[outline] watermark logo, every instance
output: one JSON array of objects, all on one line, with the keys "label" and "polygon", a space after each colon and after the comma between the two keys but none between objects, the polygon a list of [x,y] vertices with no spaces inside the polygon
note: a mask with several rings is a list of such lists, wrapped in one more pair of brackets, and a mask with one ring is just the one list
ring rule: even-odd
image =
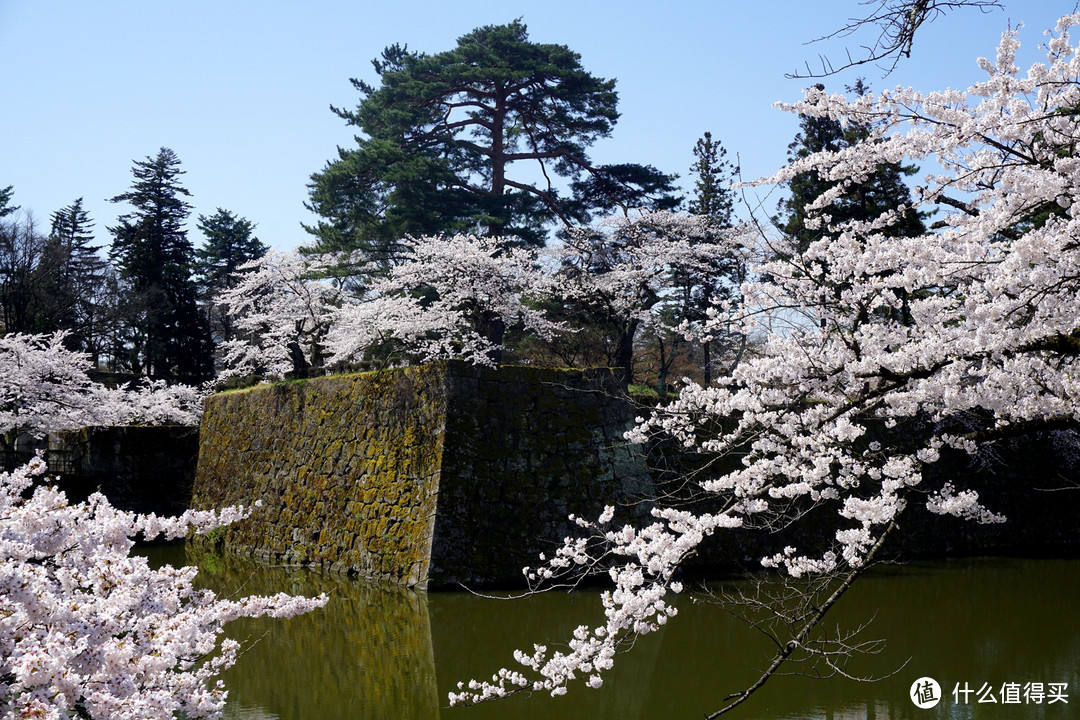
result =
[{"label": "watermark logo", "polygon": [[984,704],[982,703],[1054,705],[1058,703],[1069,704],[1068,683],[1040,682],[1004,682],[999,687],[983,681],[977,690],[965,680],[962,685],[958,682],[953,688],[952,693],[955,704]]},{"label": "watermark logo", "polygon": [[934,679],[929,677],[923,677],[918,679],[912,684],[909,696],[916,707],[923,709],[927,709],[935,707],[940,701],[942,697],[940,684]]},{"label": "watermark logo", "polygon": [[[1069,703],[1068,683],[1048,682],[1004,682],[999,685],[994,685],[988,682],[973,684],[965,681],[955,683],[951,693],[953,703],[957,705],[990,704],[1022,704],[1049,705]],[[941,686],[934,678],[924,676],[916,680],[910,687],[909,696],[915,706],[921,709],[928,709],[937,706],[943,699]]]}]

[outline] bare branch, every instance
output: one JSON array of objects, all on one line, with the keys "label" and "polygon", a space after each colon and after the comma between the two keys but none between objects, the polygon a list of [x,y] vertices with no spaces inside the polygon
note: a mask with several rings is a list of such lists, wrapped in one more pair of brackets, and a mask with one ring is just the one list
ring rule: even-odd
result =
[{"label": "bare branch", "polygon": [[854,66],[885,61],[882,67],[885,77],[896,68],[901,58],[910,57],[916,32],[925,22],[934,20],[952,10],[964,7],[974,7],[985,13],[1003,6],[996,0],[866,0],[859,4],[873,9],[866,17],[849,19],[848,23],[834,32],[811,41],[820,42],[836,38],[847,38],[866,27],[876,27],[878,36],[872,43],[860,46],[864,53],[862,57],[855,57],[847,50],[847,62],[835,67],[827,57],[818,55],[822,68],[816,72],[806,63],[806,71],[797,71],[785,75],[791,79],[820,78],[834,75]]},{"label": "bare branch", "polygon": [[[819,625],[828,612],[851,586],[857,577],[864,573],[896,525],[895,517],[882,533],[868,553],[864,563],[852,569],[842,577],[839,584],[818,608],[811,601],[794,610],[795,615],[783,619],[793,630],[786,642],[781,638],[774,638],[778,648],[768,667],[750,686],[725,698],[732,701],[719,710],[707,716],[707,720],[713,720],[730,711],[742,703],[758,690],[787,663],[792,661],[797,651],[807,652],[811,656],[828,657],[827,665],[838,672],[837,657],[857,651],[873,652],[881,648],[879,644],[873,641],[852,644],[848,642],[854,633],[841,634],[833,643],[833,648],[823,647],[820,641],[810,641],[811,632]],[[795,591],[796,598],[806,601],[812,600],[816,592],[802,593]],[[761,605],[773,611],[782,606],[774,602],[768,602]]]}]

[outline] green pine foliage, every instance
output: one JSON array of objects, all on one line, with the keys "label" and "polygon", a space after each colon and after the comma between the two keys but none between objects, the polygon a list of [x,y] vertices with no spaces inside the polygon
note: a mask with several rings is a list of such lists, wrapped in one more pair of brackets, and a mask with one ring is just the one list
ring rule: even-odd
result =
[{"label": "green pine foliage", "polygon": [[116,226],[109,229],[113,236],[111,259],[140,307],[132,328],[131,339],[134,347],[129,356],[131,372],[172,381],[200,382],[211,377],[213,370],[211,341],[207,321],[197,305],[197,290],[193,277],[194,249],[184,226],[192,206],[184,199],[191,194],[180,184],[180,160],[172,150],[162,147],[157,156],[133,163],[134,180],[129,191],[111,198],[111,202],[126,202],[134,207],[133,212],[120,216]]},{"label": "green pine foliage", "polygon": [[222,208],[218,208],[212,216],[198,215],[197,227],[205,237],[205,244],[195,250],[194,274],[201,298],[209,319],[213,336],[219,341],[227,341],[233,337],[232,323],[226,310],[215,301],[221,292],[234,286],[242,266],[265,255],[269,248],[254,235],[255,224],[248,220]]},{"label": "green pine foliage", "polygon": [[692,152],[695,159],[690,168],[690,172],[694,179],[694,194],[688,205],[688,211],[693,214],[707,216],[714,219],[724,227],[731,227],[734,209],[735,194],[731,186],[739,171],[738,167],[734,166],[726,159],[727,151],[720,142],[713,139],[711,132],[706,131],[696,142]]},{"label": "green pine foliage", "polygon": [[[667,322],[658,326],[654,339],[658,355],[656,379],[658,393],[663,396],[668,385],[668,373],[679,357],[681,345],[688,343],[682,332],[670,330],[685,322],[689,327],[701,328],[708,318],[708,311],[716,301],[732,299],[738,295],[739,287],[746,275],[745,261],[733,254],[717,254],[707,268],[673,268],[669,280],[671,291],[663,303],[662,311]],[[733,227],[735,194],[731,186],[740,169],[726,159],[727,149],[707,131],[696,142],[692,152],[694,160],[689,169],[694,182],[694,191],[688,203],[688,212],[707,218],[711,227],[719,231]],[[715,350],[724,351],[744,341],[742,335],[713,332],[711,339],[700,343],[703,385],[711,384],[716,368]]]},{"label": "green pine foliage", "polygon": [[218,208],[212,216],[198,215],[197,227],[205,237],[205,244],[194,251],[194,275],[201,290],[217,291],[234,286],[236,276],[241,266],[264,256],[270,248],[254,235],[255,223],[224,209]]},{"label": "green pine foliage", "polygon": [[679,200],[671,195],[673,177],[643,165],[593,165],[587,153],[592,144],[610,134],[618,118],[615,82],[593,76],[582,67],[579,55],[565,46],[530,42],[525,25],[518,21],[506,25],[481,27],[460,38],[454,49],[429,56],[394,44],[372,63],[380,79],[377,86],[355,79],[351,81],[362,97],[355,110],[331,109],[359,132],[356,148],[338,150],[338,157],[311,177],[309,207],[321,219],[307,230],[316,236],[315,251],[361,251],[367,260],[386,267],[395,261],[401,236],[478,231],[536,246],[544,244],[551,222],[573,224],[587,221],[591,213],[619,207],[673,207]]}]

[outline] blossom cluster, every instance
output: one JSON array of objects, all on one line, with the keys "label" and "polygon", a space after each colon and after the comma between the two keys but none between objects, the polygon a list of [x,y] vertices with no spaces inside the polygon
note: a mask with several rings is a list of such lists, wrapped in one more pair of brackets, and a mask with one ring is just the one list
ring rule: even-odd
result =
[{"label": "blossom cluster", "polygon": [[13,333],[0,338],[0,365],[5,369],[0,378],[0,434],[26,431],[41,432],[101,425],[160,424],[196,425],[200,418],[203,392],[199,389],[184,385],[167,385],[162,381],[145,383],[132,388],[109,388],[90,379],[87,373],[91,363],[85,354],[69,350],[64,345],[64,333],[43,336]]},{"label": "blossom cluster", "polygon": [[517,325],[546,338],[561,328],[526,303],[526,299],[541,294],[544,280],[536,270],[536,254],[522,248],[509,247],[494,238],[458,234],[449,238],[429,236],[405,239],[406,258],[392,269],[389,277],[374,284],[365,298],[349,297],[343,300],[327,340],[332,363],[358,359],[371,346],[392,339],[421,362],[454,356],[476,364],[492,365],[492,352],[501,348],[490,331],[495,323],[505,328]]},{"label": "blossom cluster", "polygon": [[559,269],[554,290],[564,297],[588,304],[604,306],[608,317],[616,318],[622,322],[652,320],[651,309],[664,298],[670,287],[672,275],[699,276],[722,273],[720,264],[744,253],[744,246],[749,228],[742,226],[733,228],[717,227],[709,217],[661,211],[631,216],[618,215],[603,219],[595,228],[577,228],[568,230],[566,241],[550,250],[552,259]]},{"label": "blossom cluster", "polygon": [[[524,570],[531,584],[572,578],[587,570],[606,566],[614,587],[600,593],[606,622],[596,627],[578,626],[568,644],[568,651],[552,650],[543,645],[535,645],[532,652],[518,651],[513,656],[530,674],[503,668],[493,675],[490,682],[473,681],[458,683],[458,691],[450,694],[450,704],[473,703],[522,691],[545,691],[554,696],[566,694],[569,683],[581,677],[590,688],[601,688],[604,673],[612,668],[615,656],[632,644],[635,637],[657,630],[678,612],[666,598],[669,593],[682,593],[682,585],[672,577],[675,570],[704,538],[720,528],[738,527],[741,520],[725,515],[697,515],[670,509],[654,511],[658,521],[640,530],[628,525],[617,529],[610,527],[615,509],[609,505],[595,522],[571,517],[591,538],[568,538],[542,568]],[[625,561],[610,563],[606,561],[621,558]]]},{"label": "blossom cluster", "polygon": [[321,266],[298,253],[271,250],[261,258],[243,266],[236,284],[222,293],[218,301],[225,307],[233,323],[235,336],[221,344],[224,368],[220,376],[259,374],[280,378],[293,370],[299,362],[319,364],[322,353],[322,340],[329,328],[334,310],[340,302],[341,290],[334,284],[313,279]]},{"label": "blossom cluster", "polygon": [[548,335],[557,327],[524,303],[540,278],[532,269],[537,258],[527,251],[503,246],[489,238],[460,235],[447,238],[423,237],[402,240],[402,258],[387,274],[354,293],[331,278],[342,263],[363,265],[363,259],[273,252],[249,264],[241,282],[223,294],[222,300],[234,322],[239,335],[225,344],[224,375],[257,374],[276,379],[295,369],[298,352],[309,366],[360,362],[371,348],[392,345],[419,362],[452,357],[488,365],[498,344],[482,331],[486,323],[519,324],[541,335]]},{"label": "blossom cluster", "polygon": [[174,519],[116,511],[100,493],[81,504],[69,505],[63,492],[47,484],[32,485],[46,469],[39,458],[12,472],[0,476],[0,718],[51,718],[84,717],[115,720],[173,719],[178,711],[190,718],[218,718],[227,693],[216,676],[235,662],[240,644],[221,638],[224,624],[239,617],[288,617],[325,605],[325,596],[308,599],[284,595],[223,600],[193,586],[195,567],[151,569],[144,557],[130,555],[134,538],[181,538],[191,529],[201,533],[247,516],[245,508],[188,512]]},{"label": "blossom cluster", "polygon": [[400,259],[359,291],[333,279],[337,266],[364,266],[363,258],[271,253],[249,265],[240,282],[221,297],[239,334],[225,345],[225,374],[256,374],[280,378],[294,368],[298,352],[312,366],[362,362],[371,349],[393,350],[398,357],[419,363],[452,357],[483,365],[493,365],[501,349],[502,332],[515,327],[544,339],[573,330],[536,309],[547,298],[584,304],[621,323],[643,322],[668,290],[672,273],[716,271],[718,257],[728,257],[738,245],[733,231],[714,228],[703,218],[664,212],[612,217],[591,230],[570,230],[566,241],[542,252],[515,246],[500,238],[467,236],[404,238]]},{"label": "blossom cluster", "polygon": [[[829,230],[803,250],[774,237],[761,237],[758,246],[777,249],[754,269],[757,280],[743,284],[741,304],[717,309],[711,322],[763,338],[755,353],[709,388],[687,383],[677,400],[640,422],[629,437],[639,442],[661,434],[704,459],[703,466],[735,469],[697,477],[701,490],[717,499],[718,514],[657,511],[666,524],[607,533],[599,546],[568,540],[563,552],[534,575],[553,578],[569,567],[594,568],[605,558],[627,556],[610,570],[619,592],[605,595],[606,625],[576,632],[570,654],[520,653],[524,674],[502,673],[450,695],[452,703],[473,702],[527,687],[561,690],[569,678],[599,674],[596,649],[610,647],[612,633],[622,638],[654,628],[676,569],[702,538],[724,527],[777,529],[813,508],[831,512],[836,530],[828,550],[807,551],[791,546],[761,561],[794,576],[861,569],[907,507],[919,502],[931,511],[985,523],[1005,521],[974,492],[925,473],[947,450],[977,453],[996,442],[1028,432],[1057,429],[1080,420],[1080,165],[1075,148],[1080,129],[1080,57],[1068,33],[1080,15],[1062,17],[1046,44],[1047,59],[1022,74],[1015,64],[1019,31],[1005,32],[994,61],[979,60],[987,78],[966,90],[924,93],[899,87],[851,100],[814,89],[787,111],[856,123],[867,130],[867,139],[857,145],[798,158],[761,184],[785,183],[811,170],[836,185],[811,204],[811,226]],[[919,210],[936,209],[938,221],[918,237],[898,237],[888,229],[913,208],[897,207],[870,219],[834,221],[829,208],[882,164],[910,161],[936,166],[915,192]],[[707,462],[738,457],[738,463]]]}]

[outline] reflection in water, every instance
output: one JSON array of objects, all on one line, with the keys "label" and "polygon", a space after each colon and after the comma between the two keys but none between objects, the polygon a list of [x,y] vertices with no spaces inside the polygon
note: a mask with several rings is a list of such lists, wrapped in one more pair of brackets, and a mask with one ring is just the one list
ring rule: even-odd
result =
[{"label": "reflection in water", "polygon": [[310,595],[326,592],[332,599],[319,611],[284,620],[246,619],[228,624],[226,634],[243,642],[255,643],[222,678],[230,693],[224,717],[228,720],[251,720],[303,718],[334,719],[439,718],[439,708],[426,597],[410,590],[351,581],[341,576],[291,568],[267,567],[241,557],[197,554],[190,551],[186,560],[176,558],[165,561],[200,565],[199,583],[223,595],[237,592],[241,595],[283,593]]},{"label": "reflection in water", "polygon": [[[764,639],[717,607],[683,598],[679,615],[661,632],[642,639],[632,653],[622,657],[600,691],[575,686],[565,698],[518,697],[473,708],[444,708],[447,694],[459,680],[486,676],[512,661],[512,650],[565,639],[576,625],[599,620],[598,600],[592,592],[541,595],[512,601],[482,598],[464,593],[420,593],[379,587],[333,575],[260,566],[244,558],[199,557],[203,584],[227,592],[246,582],[240,593],[332,593],[331,602],[320,611],[286,621],[250,620],[228,626],[232,637],[262,639],[223,677],[231,693],[225,717],[237,720],[324,718],[401,718],[471,720],[494,718],[699,718],[723,705],[723,697],[748,685],[771,652]],[[822,681],[799,677],[777,677],[730,718],[1080,718],[1080,628],[1075,607],[1080,588],[1080,560],[975,559],[886,567],[863,579],[845,597],[832,621],[850,627],[873,618],[868,636],[889,639],[881,656],[856,658],[848,669],[857,674],[885,674],[909,662],[896,676],[871,685],[838,678]],[[1069,704],[1042,705],[956,704],[950,692],[956,683],[977,688],[985,682],[998,688],[1005,682],[1068,683]],[[922,675],[937,678],[946,697],[935,709],[919,710],[907,698],[911,683]],[[162,561],[185,562],[182,547],[151,550]]]}]

